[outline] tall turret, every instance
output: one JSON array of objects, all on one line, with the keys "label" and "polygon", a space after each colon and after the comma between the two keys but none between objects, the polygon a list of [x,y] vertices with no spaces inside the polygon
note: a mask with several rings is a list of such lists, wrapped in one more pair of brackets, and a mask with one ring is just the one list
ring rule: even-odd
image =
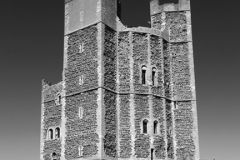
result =
[{"label": "tall turret", "polygon": [[159,5],[159,0],[151,0],[150,5],[151,9],[151,23],[152,27],[161,30],[163,39],[164,71],[165,96],[168,100],[166,104],[167,113],[167,130],[172,130],[172,132],[167,132],[168,154],[168,158],[174,159],[181,159],[187,157],[194,160],[199,160],[199,150],[197,116],[197,114],[195,84],[194,63],[193,56],[192,33],[191,17],[190,4],[190,0],[179,0],[179,4],[167,4]]}]

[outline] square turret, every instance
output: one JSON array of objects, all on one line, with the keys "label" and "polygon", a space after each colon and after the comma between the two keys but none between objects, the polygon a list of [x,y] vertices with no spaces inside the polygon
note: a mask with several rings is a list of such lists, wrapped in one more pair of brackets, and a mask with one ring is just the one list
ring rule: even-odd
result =
[{"label": "square turret", "polygon": [[114,29],[116,29],[116,25],[117,7],[117,0],[65,0],[65,35],[86,27],[96,23],[100,22],[104,23]]}]

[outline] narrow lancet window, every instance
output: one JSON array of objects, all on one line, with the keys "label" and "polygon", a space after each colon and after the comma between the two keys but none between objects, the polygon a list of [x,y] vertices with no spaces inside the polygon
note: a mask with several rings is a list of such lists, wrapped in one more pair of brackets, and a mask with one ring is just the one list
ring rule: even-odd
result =
[{"label": "narrow lancet window", "polygon": [[154,121],[154,134],[157,134],[158,130],[157,132],[158,128],[158,122],[156,121]]},{"label": "narrow lancet window", "polygon": [[60,138],[60,128],[58,126],[55,130],[55,138]]},{"label": "narrow lancet window", "polygon": [[84,18],[84,12],[82,10],[80,13],[80,21],[82,22]]},{"label": "narrow lancet window", "polygon": [[49,140],[53,139],[53,130],[51,129],[49,129],[48,134],[48,138]]},{"label": "narrow lancet window", "polygon": [[83,146],[79,146],[79,156],[83,156]]},{"label": "narrow lancet window", "polygon": [[79,51],[80,53],[84,52],[84,43],[82,42],[80,42],[79,47]]},{"label": "narrow lancet window", "polygon": [[147,126],[148,120],[144,119],[146,120],[143,120],[143,133],[147,133]]},{"label": "narrow lancet window", "polygon": [[142,68],[142,84],[146,84],[146,72],[147,68],[148,67],[144,66]]},{"label": "narrow lancet window", "polygon": [[83,117],[83,108],[81,107],[79,107],[79,118],[82,119]]},{"label": "narrow lancet window", "polygon": [[82,75],[80,76],[79,77],[79,85],[83,85],[84,83],[84,76]]},{"label": "narrow lancet window", "polygon": [[155,85],[155,81],[156,69],[154,66],[152,69],[152,85],[154,86]]}]

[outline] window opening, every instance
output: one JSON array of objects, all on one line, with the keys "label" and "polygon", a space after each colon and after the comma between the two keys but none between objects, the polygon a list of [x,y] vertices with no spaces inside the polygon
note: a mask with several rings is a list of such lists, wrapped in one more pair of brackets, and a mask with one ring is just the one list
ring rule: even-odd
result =
[{"label": "window opening", "polygon": [[179,109],[178,108],[177,102],[174,102],[174,105],[175,109]]},{"label": "window opening", "polygon": [[82,74],[79,78],[79,85],[83,85],[84,81],[84,76]]},{"label": "window opening", "polygon": [[60,138],[60,128],[58,126],[55,130],[55,136],[56,138]]},{"label": "window opening", "polygon": [[156,73],[156,69],[155,66],[152,70],[152,84],[154,87],[155,83],[155,77]]},{"label": "window opening", "polygon": [[147,126],[148,120],[145,119],[143,122],[143,133],[147,133]]},{"label": "window opening", "polygon": [[59,104],[61,104],[61,94],[60,96],[59,94],[58,99]]},{"label": "window opening", "polygon": [[53,139],[53,130],[51,129],[50,128],[48,132],[49,136],[48,134],[48,139],[51,139],[49,140]]},{"label": "window opening", "polygon": [[80,13],[80,21],[82,22],[84,18],[84,12],[82,10]]},{"label": "window opening", "polygon": [[146,72],[147,68],[148,67],[144,66],[142,68],[142,84],[146,84]]},{"label": "window opening", "polygon": [[82,119],[83,117],[83,108],[81,107],[79,107],[79,118]]},{"label": "window opening", "polygon": [[83,146],[79,146],[79,156],[83,156]]},{"label": "window opening", "polygon": [[153,157],[154,149],[151,149],[151,160],[153,160]]},{"label": "window opening", "polygon": [[157,134],[157,130],[158,128],[157,125],[158,127],[158,122],[156,121],[154,121],[154,134]]},{"label": "window opening", "polygon": [[84,43],[82,42],[80,42],[79,47],[79,51],[80,53],[84,52]]}]

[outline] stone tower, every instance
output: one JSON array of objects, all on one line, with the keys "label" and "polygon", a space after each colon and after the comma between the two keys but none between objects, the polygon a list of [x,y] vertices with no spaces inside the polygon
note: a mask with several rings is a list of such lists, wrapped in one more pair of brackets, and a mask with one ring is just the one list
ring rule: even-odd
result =
[{"label": "stone tower", "polygon": [[158,0],[151,0],[150,4],[151,10],[151,28],[140,27],[134,28],[127,28],[121,23],[119,16],[121,5],[119,0],[65,0],[64,60],[62,82],[52,85],[43,79],[42,87],[41,132],[41,160],[119,159],[164,160],[199,160],[199,152],[197,118],[193,56],[191,23],[190,0],[179,0],[179,4],[169,4],[159,5]]}]

